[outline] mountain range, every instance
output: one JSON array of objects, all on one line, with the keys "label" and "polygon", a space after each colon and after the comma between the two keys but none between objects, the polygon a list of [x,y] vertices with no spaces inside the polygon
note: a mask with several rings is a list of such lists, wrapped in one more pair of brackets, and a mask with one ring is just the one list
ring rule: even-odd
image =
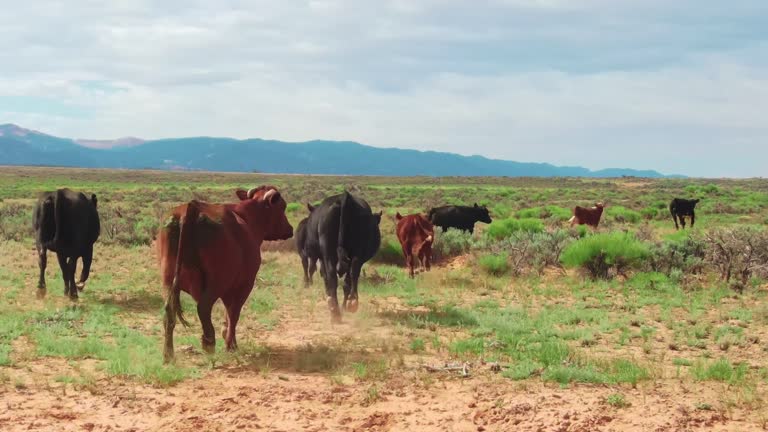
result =
[{"label": "mountain range", "polygon": [[464,156],[450,153],[374,147],[354,142],[318,140],[297,143],[272,140],[201,137],[149,140],[132,137],[109,140],[72,139],[57,137],[11,124],[2,124],[0,128],[0,165],[66,166],[70,167],[217,171],[310,174],[406,176],[454,176],[613,177],[629,176],[658,178],[665,176],[657,171],[614,168],[594,171],[581,167],[557,166],[544,163],[528,163],[491,159],[480,156]]}]

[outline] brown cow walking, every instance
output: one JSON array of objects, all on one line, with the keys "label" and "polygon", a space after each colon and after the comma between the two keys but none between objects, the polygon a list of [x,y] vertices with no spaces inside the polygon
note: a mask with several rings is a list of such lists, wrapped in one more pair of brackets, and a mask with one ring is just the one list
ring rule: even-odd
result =
[{"label": "brown cow walking", "polygon": [[571,222],[571,226],[580,225],[587,225],[597,229],[598,226],[605,207],[602,202],[597,202],[593,208],[587,208],[576,206],[573,211],[573,217],[568,221]]},{"label": "brown cow walking", "polygon": [[418,257],[421,267],[426,270],[430,270],[431,266],[432,246],[434,238],[434,231],[432,223],[423,215],[419,214],[415,214],[403,216],[398,212],[396,216],[397,223],[396,232],[401,245],[410,277],[414,277],[414,271],[413,258]]},{"label": "brown cow walking", "polygon": [[274,186],[262,186],[246,191],[237,189],[236,193],[241,201],[235,204],[211,204],[194,200],[172,210],[170,220],[160,232],[158,243],[161,277],[166,294],[165,313],[165,339],[164,356],[166,363],[174,359],[173,333],[177,317],[184,325],[188,325],[182,314],[179,291],[185,291],[193,297],[197,304],[197,312],[203,328],[202,345],[205,351],[213,352],[215,348],[215,332],[211,319],[212,306],[220,298],[226,309],[226,322],[223,336],[228,350],[233,350],[237,347],[235,331],[242,307],[253,288],[255,279],[261,263],[260,247],[264,240],[283,240],[292,237],[293,229],[285,216],[286,202]]}]

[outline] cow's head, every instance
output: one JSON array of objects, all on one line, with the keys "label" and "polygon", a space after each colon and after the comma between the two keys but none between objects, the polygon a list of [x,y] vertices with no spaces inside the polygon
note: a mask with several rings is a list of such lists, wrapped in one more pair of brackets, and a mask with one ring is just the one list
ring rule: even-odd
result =
[{"label": "cow's head", "polygon": [[267,210],[263,228],[264,228],[264,239],[269,241],[290,239],[293,235],[293,228],[290,224],[286,216],[285,212],[287,204],[277,189],[273,186],[262,186],[246,191],[240,189],[236,190],[236,194],[241,201],[254,201],[260,203],[262,208]]},{"label": "cow's head", "polygon": [[595,208],[599,209],[603,209],[605,208],[605,204],[602,202],[596,202],[595,204]]},{"label": "cow's head", "polygon": [[474,208],[477,221],[483,222],[489,224],[493,222],[491,218],[488,210],[486,206],[480,206],[476,203],[474,203]]},{"label": "cow's head", "polygon": [[700,202],[702,200],[698,199],[694,199],[693,201],[692,199],[692,202],[694,206]]}]

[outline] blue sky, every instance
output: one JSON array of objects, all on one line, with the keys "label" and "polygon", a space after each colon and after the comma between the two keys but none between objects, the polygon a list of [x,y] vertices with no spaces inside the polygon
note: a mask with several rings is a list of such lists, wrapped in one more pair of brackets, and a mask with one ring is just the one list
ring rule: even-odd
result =
[{"label": "blue sky", "polygon": [[156,138],[201,135],[301,140],[320,139],[355,140],[369,145],[446,151],[505,159],[602,168],[611,167],[647,168],[698,176],[766,176],[768,153],[768,2],[761,0],[675,0],[490,0],[482,1],[420,0],[211,1],[87,0],[0,3],[14,14],[0,14],[0,123],[10,122],[60,136],[95,139],[134,136]]}]

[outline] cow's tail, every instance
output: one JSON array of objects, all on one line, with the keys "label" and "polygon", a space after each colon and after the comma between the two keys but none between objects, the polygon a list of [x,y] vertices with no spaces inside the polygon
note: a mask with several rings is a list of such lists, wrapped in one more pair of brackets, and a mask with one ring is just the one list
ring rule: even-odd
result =
[{"label": "cow's tail", "polygon": [[338,275],[341,276],[345,275],[349,269],[349,258],[345,248],[346,232],[346,224],[350,222],[350,216],[346,214],[349,212],[351,207],[348,202],[351,198],[349,192],[345,191],[341,200],[338,235],[337,252],[338,257],[337,270]]},{"label": "cow's tail", "polygon": [[58,189],[55,196],[54,207],[54,234],[53,239],[50,240],[46,246],[50,249],[52,245],[53,246],[57,245],[60,240],[61,227],[63,223],[66,202],[64,190]]},{"label": "cow's tail", "polygon": [[176,261],[174,273],[174,277],[167,300],[170,307],[170,313],[171,317],[177,317],[181,324],[186,327],[190,326],[184,318],[180,300],[180,294],[181,290],[180,283],[180,274],[185,255],[196,252],[191,249],[194,247],[192,240],[193,232],[193,226],[199,217],[200,211],[196,201],[192,200],[187,206],[186,213],[180,222]]}]

